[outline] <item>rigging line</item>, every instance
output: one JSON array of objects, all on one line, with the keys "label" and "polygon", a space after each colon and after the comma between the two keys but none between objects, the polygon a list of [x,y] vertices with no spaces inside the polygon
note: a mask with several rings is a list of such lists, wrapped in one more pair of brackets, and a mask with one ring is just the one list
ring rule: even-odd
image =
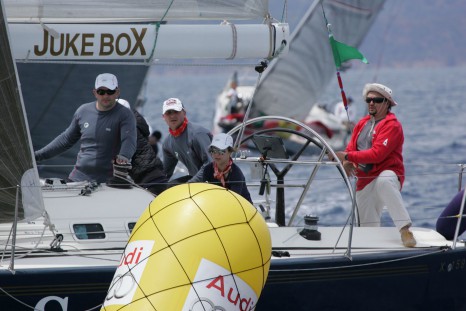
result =
[{"label": "rigging line", "polygon": [[235,25],[236,24],[225,21],[224,20],[224,24],[229,25],[230,25],[232,32],[232,50],[230,55],[227,59],[226,57],[227,60],[231,60],[235,59],[237,52],[237,30]]},{"label": "rigging line", "polygon": [[37,310],[36,308],[26,303],[15,297],[8,292],[2,287],[0,287],[0,291],[2,292],[7,296],[19,303],[26,307],[31,309],[32,310]]},{"label": "rigging line", "polygon": [[[41,235],[37,241],[37,243],[32,247],[34,248],[29,249],[29,251],[25,253],[14,257],[14,259],[20,259],[28,256],[32,253],[37,249],[38,249],[38,245],[41,243],[44,236],[46,229],[50,226],[45,225],[42,231]],[[2,256],[2,262],[3,260],[3,254]],[[7,246],[6,244],[5,246]],[[52,232],[53,234],[53,231]]]},{"label": "rigging line", "polygon": [[153,62],[153,58],[154,56],[157,43],[160,26],[163,22],[169,11],[174,2],[174,0],[171,0],[171,1],[167,8],[162,17],[159,21],[155,23],[155,37],[154,42],[151,53],[147,61],[145,62],[149,65]]},{"label": "rigging line", "polygon": [[235,142],[233,147],[237,150],[241,144],[246,127],[245,123],[248,121],[251,108],[251,107],[253,103],[257,88],[259,85],[263,71],[267,68],[268,64],[267,60],[263,60],[260,64],[255,67],[255,69],[258,73],[258,75],[255,86],[254,87],[250,102],[247,106],[247,108],[240,128]]},{"label": "rigging line", "polygon": [[286,0],[284,2],[282,13],[281,21],[282,23],[287,21],[288,19],[287,20],[288,10],[288,1]]},{"label": "rigging line", "polygon": [[[434,251],[423,254],[416,255],[405,257],[390,260],[386,260],[377,262],[373,262],[362,264],[349,265],[343,266],[326,267],[318,268],[312,268],[294,269],[290,269],[278,270],[281,272],[307,271],[317,271],[337,269],[341,269],[359,267],[374,266],[382,264],[397,262],[428,256],[434,255],[438,253],[442,253],[446,251],[445,249],[439,249]],[[279,271],[277,270],[269,269],[271,270],[269,271]],[[370,248],[367,249],[370,250]]]}]

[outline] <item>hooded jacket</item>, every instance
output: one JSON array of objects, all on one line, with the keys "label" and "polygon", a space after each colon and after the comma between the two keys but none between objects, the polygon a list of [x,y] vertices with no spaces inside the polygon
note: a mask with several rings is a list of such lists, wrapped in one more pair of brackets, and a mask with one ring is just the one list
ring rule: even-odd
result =
[{"label": "hooded jacket", "polygon": [[130,175],[137,184],[143,184],[165,177],[165,174],[163,170],[163,163],[156,155],[148,141],[149,131],[149,127],[145,119],[136,110],[132,110],[136,119],[137,133],[137,147],[133,157],[132,158],[132,168],[130,172]]},{"label": "hooded jacket", "polygon": [[373,168],[366,173],[358,167],[356,174],[358,178],[356,186],[357,191],[364,189],[364,187],[375,179],[382,171],[391,170],[395,172],[402,186],[405,178],[402,151],[404,140],[404,136],[402,126],[393,113],[389,112],[386,117],[377,124],[374,128],[372,136],[372,147],[366,150],[357,150],[357,140],[366,123],[370,121],[370,115],[365,116],[356,124],[350,141],[346,149],[348,161],[358,164],[373,164]]}]

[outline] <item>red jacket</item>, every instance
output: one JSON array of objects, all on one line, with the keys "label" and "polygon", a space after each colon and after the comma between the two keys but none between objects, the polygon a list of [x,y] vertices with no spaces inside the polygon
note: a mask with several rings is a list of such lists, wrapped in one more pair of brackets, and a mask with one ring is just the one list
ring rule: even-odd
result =
[{"label": "red jacket", "polygon": [[404,179],[404,168],[402,150],[404,139],[402,126],[393,113],[389,112],[386,117],[377,124],[374,129],[372,139],[372,146],[370,149],[357,151],[357,139],[365,125],[370,119],[369,114],[363,118],[356,124],[350,141],[346,149],[348,156],[348,160],[357,164],[373,164],[373,168],[367,174],[358,168],[356,172],[357,179],[357,190],[361,190],[379,175],[383,170],[393,170],[398,177],[402,186]]}]

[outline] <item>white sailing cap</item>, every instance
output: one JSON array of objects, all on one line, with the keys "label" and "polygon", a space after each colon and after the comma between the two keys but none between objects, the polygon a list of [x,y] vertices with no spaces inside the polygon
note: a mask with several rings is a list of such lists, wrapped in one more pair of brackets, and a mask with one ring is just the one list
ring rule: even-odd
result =
[{"label": "white sailing cap", "polygon": [[167,113],[166,112],[166,111],[171,110],[180,111],[184,109],[184,108],[181,101],[177,98],[170,98],[166,100],[165,100],[163,104],[163,114]]},{"label": "white sailing cap", "polygon": [[219,133],[214,136],[211,143],[209,147],[213,147],[223,150],[227,149],[229,147],[233,147],[233,139],[230,135],[223,133]]},{"label": "white sailing cap", "polygon": [[119,99],[116,101],[120,104],[129,109],[131,109],[129,102],[127,100],[119,98]]},{"label": "white sailing cap", "polygon": [[115,90],[118,86],[118,82],[116,76],[112,74],[108,73],[104,73],[98,75],[95,82],[95,89],[97,89],[101,87],[105,87],[111,90]]},{"label": "white sailing cap", "polygon": [[363,90],[363,97],[366,98],[368,93],[372,91],[372,92],[376,92],[380,94],[390,102],[391,106],[396,106],[397,104],[394,100],[392,96],[393,93],[391,89],[384,85],[377,83],[369,83],[371,84],[366,84]]}]

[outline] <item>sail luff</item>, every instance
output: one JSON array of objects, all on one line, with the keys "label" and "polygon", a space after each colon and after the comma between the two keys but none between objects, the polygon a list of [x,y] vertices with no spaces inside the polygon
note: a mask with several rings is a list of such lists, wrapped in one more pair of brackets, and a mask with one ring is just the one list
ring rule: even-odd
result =
[{"label": "sail luff", "polygon": [[1,130],[0,135],[0,206],[0,222],[12,222],[16,201],[16,187],[21,185],[20,212],[20,217],[29,220],[35,219],[43,214],[44,208],[38,173],[34,161],[30,136],[19,83],[16,65],[13,59],[9,42],[10,37],[4,13],[4,3],[0,2],[1,7],[0,34],[0,109],[2,113],[0,117]]}]

